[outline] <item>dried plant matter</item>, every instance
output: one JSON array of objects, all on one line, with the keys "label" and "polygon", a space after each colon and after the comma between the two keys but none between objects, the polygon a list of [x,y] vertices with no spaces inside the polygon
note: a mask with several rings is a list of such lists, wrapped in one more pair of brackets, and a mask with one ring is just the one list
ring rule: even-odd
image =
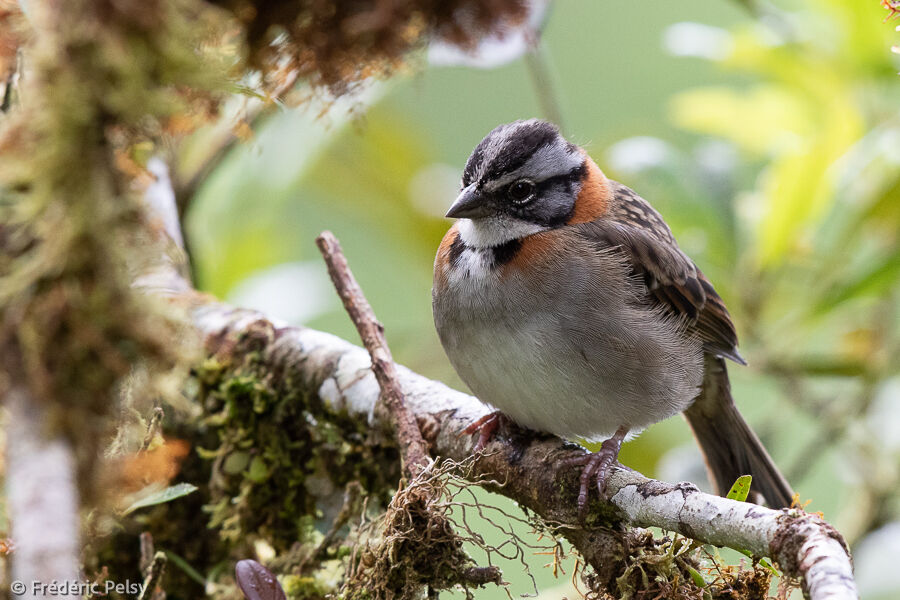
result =
[{"label": "dried plant matter", "polygon": [[[416,476],[395,494],[385,513],[375,521],[363,524],[358,533],[358,540],[349,561],[343,592],[348,599],[372,598],[376,600],[419,597],[422,587],[427,586],[433,590],[449,589],[459,584],[465,588],[502,583],[501,571],[495,567],[477,567],[463,549],[463,542],[469,542],[491,554],[504,551],[487,545],[481,536],[469,527],[462,510],[462,520],[454,514],[454,508],[467,505],[457,502],[457,496],[471,484],[453,476],[460,466],[450,461],[438,467],[430,467]],[[512,536],[508,542],[519,554],[523,552],[519,536]],[[468,506],[481,509],[477,502]]]},{"label": "dried plant matter", "polygon": [[217,0],[217,3],[230,9],[246,28],[252,62],[268,71],[279,71],[277,65],[287,61],[303,78],[339,94],[369,76],[387,74],[401,64],[408,53],[422,46],[428,38],[436,36],[464,48],[473,47],[481,37],[490,34],[502,34],[503,28],[521,21],[526,16],[526,0],[315,0],[302,2],[282,0]]}]

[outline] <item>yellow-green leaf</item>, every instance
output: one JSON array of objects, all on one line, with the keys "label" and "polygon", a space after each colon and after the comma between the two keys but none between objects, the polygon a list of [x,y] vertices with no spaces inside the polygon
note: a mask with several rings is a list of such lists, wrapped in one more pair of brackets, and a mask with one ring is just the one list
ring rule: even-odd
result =
[{"label": "yellow-green leaf", "polygon": [[738,478],[732,486],[726,497],[729,499],[740,501],[746,501],[750,490],[752,479],[752,475],[743,475]]}]

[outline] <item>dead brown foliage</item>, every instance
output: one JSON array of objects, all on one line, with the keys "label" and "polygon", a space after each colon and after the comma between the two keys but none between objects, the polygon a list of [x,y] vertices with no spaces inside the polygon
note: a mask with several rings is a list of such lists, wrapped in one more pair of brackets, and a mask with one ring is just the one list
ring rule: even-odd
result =
[{"label": "dead brown foliage", "polygon": [[315,84],[327,86],[334,94],[343,93],[366,77],[387,74],[402,63],[406,55],[422,45],[430,37],[441,38],[463,48],[473,47],[487,33],[502,33],[503,29],[521,22],[526,15],[527,2],[523,0],[309,0],[302,1],[260,0],[215,0],[217,4],[228,8],[245,26],[252,64],[268,72],[281,71],[286,59],[300,76]]}]

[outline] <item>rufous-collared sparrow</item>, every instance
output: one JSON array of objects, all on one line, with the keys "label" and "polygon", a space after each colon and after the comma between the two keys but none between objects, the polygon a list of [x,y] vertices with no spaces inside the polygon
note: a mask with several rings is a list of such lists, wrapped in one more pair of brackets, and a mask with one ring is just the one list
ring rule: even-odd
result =
[{"label": "rufous-collared sparrow", "polygon": [[[739,475],[753,474],[753,488],[773,507],[790,506],[793,492],[733,403],[724,358],[746,365],[738,352],[736,332],[723,302],[708,280],[678,246],[668,226],[651,205],[626,186],[608,179],[583,149],[565,140],[556,127],[536,119],[498,126],[479,143],[465,164],[461,193],[446,215],[458,219],[440,244],[434,267],[433,312],[438,335],[455,370],[476,396],[519,425],[571,439],[604,440],[601,449],[584,460],[578,504],[583,508],[592,479],[604,496],[607,478],[625,436],[683,411],[703,451],[711,478],[719,494],[726,492]],[[498,420],[483,422],[477,450],[489,439]]]}]

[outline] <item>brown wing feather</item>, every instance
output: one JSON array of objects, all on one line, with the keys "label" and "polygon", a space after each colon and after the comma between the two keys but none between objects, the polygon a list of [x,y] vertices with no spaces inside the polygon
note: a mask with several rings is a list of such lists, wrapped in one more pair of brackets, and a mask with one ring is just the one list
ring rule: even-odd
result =
[{"label": "brown wing feather", "polygon": [[737,336],[729,314],[722,300],[706,277],[681,250],[661,216],[643,199],[627,187],[611,181],[614,197],[608,212],[603,218],[577,226],[585,236],[603,247],[617,247],[627,255],[634,273],[646,285],[648,296],[673,314],[685,319],[703,342],[707,351],[730,359],[742,364],[747,364],[737,351]]}]

